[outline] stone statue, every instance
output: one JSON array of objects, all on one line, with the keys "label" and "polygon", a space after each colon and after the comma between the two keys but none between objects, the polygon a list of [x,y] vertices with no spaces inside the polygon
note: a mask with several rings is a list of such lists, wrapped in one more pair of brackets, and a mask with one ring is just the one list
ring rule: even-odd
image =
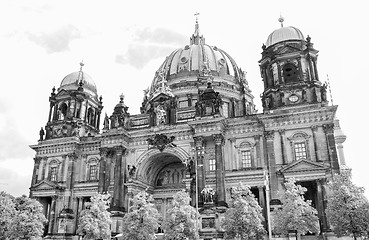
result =
[{"label": "stone statue", "polygon": [[321,98],[322,102],[326,102],[327,100],[327,95],[326,97],[327,89],[327,85],[328,84],[324,83],[321,88]]},{"label": "stone statue", "polygon": [[40,138],[39,141],[43,141],[44,139],[45,132],[43,128],[41,126],[41,131],[40,129],[39,134]]},{"label": "stone statue", "polygon": [[158,105],[155,109],[156,117],[156,121],[157,119],[156,124],[157,126],[162,125],[166,123],[166,112],[162,105]]},{"label": "stone statue", "polygon": [[109,118],[105,112],[104,124],[103,122],[104,128],[102,129],[107,130],[109,129]]},{"label": "stone statue", "polygon": [[202,195],[205,203],[213,203],[213,197],[215,194],[215,192],[208,184],[201,192]]},{"label": "stone statue", "polygon": [[134,178],[136,171],[136,167],[133,165],[130,166],[130,165],[127,166],[128,170],[128,174],[130,179],[133,178]]}]

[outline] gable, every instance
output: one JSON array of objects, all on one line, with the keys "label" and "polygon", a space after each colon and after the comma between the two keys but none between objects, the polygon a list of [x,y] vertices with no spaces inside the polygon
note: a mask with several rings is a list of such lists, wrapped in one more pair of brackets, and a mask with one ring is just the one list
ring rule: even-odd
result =
[{"label": "gable", "polygon": [[55,183],[47,180],[45,180],[41,181],[41,182],[37,184],[32,187],[33,190],[49,190],[62,188],[62,187]]},{"label": "gable", "polygon": [[293,172],[297,172],[306,171],[306,172],[311,171],[326,171],[326,167],[322,164],[315,162],[309,161],[304,159],[302,160],[301,160],[293,162],[286,166],[281,169],[280,170],[281,173]]}]

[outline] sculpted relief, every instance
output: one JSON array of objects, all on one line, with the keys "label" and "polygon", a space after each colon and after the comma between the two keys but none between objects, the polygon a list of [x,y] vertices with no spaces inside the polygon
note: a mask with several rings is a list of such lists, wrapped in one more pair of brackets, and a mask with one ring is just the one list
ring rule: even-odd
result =
[{"label": "sculpted relief", "polygon": [[186,171],[185,167],[181,164],[173,164],[162,169],[158,175],[156,182],[156,186],[161,187],[172,187],[178,185],[182,185],[182,181],[185,177]]}]

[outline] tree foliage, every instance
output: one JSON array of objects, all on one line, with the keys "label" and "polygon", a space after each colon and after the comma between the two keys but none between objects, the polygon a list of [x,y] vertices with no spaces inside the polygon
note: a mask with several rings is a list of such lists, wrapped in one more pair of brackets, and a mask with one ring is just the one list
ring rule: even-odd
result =
[{"label": "tree foliage", "polygon": [[16,210],[15,209],[14,198],[10,195],[4,192],[0,192],[0,239],[8,239],[10,232],[9,233],[11,226],[12,219],[15,214]]},{"label": "tree foliage", "polygon": [[293,231],[300,235],[304,235],[309,232],[314,233],[319,233],[319,227],[317,214],[317,210],[311,206],[311,201],[305,201],[303,194],[308,190],[301,186],[296,184],[294,178],[289,178],[285,184],[286,189],[281,195],[282,209],[277,209],[272,212],[272,226],[274,233],[279,234],[288,234],[289,231]]},{"label": "tree foliage", "polygon": [[241,183],[236,187],[232,189],[232,199],[230,203],[230,208],[226,211],[224,220],[222,222],[222,227],[225,231],[224,238],[227,239],[261,239],[266,232],[263,226],[262,221],[263,221],[262,210],[254,196],[251,192],[249,186],[244,185]]},{"label": "tree foliage", "polygon": [[183,190],[178,192],[174,195],[173,200],[169,208],[166,213],[166,217],[163,224],[164,232],[164,239],[168,240],[172,240],[199,239],[198,232],[196,229],[196,219],[198,215],[195,208],[190,205],[190,198],[187,193]]},{"label": "tree foliage", "polygon": [[111,226],[111,214],[108,210],[110,203],[110,194],[97,194],[91,197],[91,202],[86,203],[86,209],[82,211],[79,220],[79,226],[77,232],[84,234],[84,239],[110,239],[111,235],[110,224]]},{"label": "tree foliage", "polygon": [[43,233],[44,225],[47,221],[43,213],[43,209],[41,204],[37,200],[29,198],[24,195],[16,198],[4,192],[0,192],[0,239],[41,239]]},{"label": "tree foliage", "polygon": [[368,201],[364,195],[364,189],[353,184],[351,180],[351,170],[347,170],[341,171],[341,174],[334,176],[332,181],[328,184],[329,189],[327,209],[326,212],[329,223],[332,225],[334,233],[339,237],[343,236],[347,236],[352,234],[355,238],[360,237],[368,237],[369,231],[369,205]]},{"label": "tree foliage", "polygon": [[149,194],[145,191],[140,191],[132,200],[132,205],[129,209],[129,212],[124,216],[123,223],[123,239],[130,240],[151,240],[155,239],[155,233],[159,226],[158,222],[159,214],[154,204],[152,203],[153,201],[152,195]]}]

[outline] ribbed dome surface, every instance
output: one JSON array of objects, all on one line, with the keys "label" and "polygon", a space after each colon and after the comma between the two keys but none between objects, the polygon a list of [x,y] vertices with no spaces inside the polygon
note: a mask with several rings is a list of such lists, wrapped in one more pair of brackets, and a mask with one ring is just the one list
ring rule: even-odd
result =
[{"label": "ribbed dome surface", "polygon": [[304,40],[304,37],[301,31],[297,28],[290,26],[288,27],[282,27],[273,31],[268,37],[268,38],[265,45],[268,47],[277,43],[280,42],[288,40]]},{"label": "ribbed dome surface", "polygon": [[162,79],[162,75],[165,77],[167,84],[170,88],[173,83],[180,81],[196,81],[198,76],[206,74],[211,75],[217,79],[224,79],[221,81],[228,81],[230,84],[239,86],[244,77],[243,73],[231,56],[216,46],[212,46],[205,44],[205,40],[203,36],[199,34],[198,25],[196,23],[195,33],[192,35],[190,43],[183,48],[178,49],[172,52],[166,59],[160,67],[157,72],[162,74],[156,74],[152,82],[150,90],[150,96],[154,92]]},{"label": "ribbed dome surface", "polygon": [[83,84],[83,86],[82,84],[83,89],[88,91],[95,96],[97,96],[97,89],[95,84],[92,78],[87,74],[82,71],[76,71],[78,72],[73,72],[64,77],[60,85],[60,86],[59,90],[63,89],[68,90],[77,90],[79,86],[81,79]]}]

